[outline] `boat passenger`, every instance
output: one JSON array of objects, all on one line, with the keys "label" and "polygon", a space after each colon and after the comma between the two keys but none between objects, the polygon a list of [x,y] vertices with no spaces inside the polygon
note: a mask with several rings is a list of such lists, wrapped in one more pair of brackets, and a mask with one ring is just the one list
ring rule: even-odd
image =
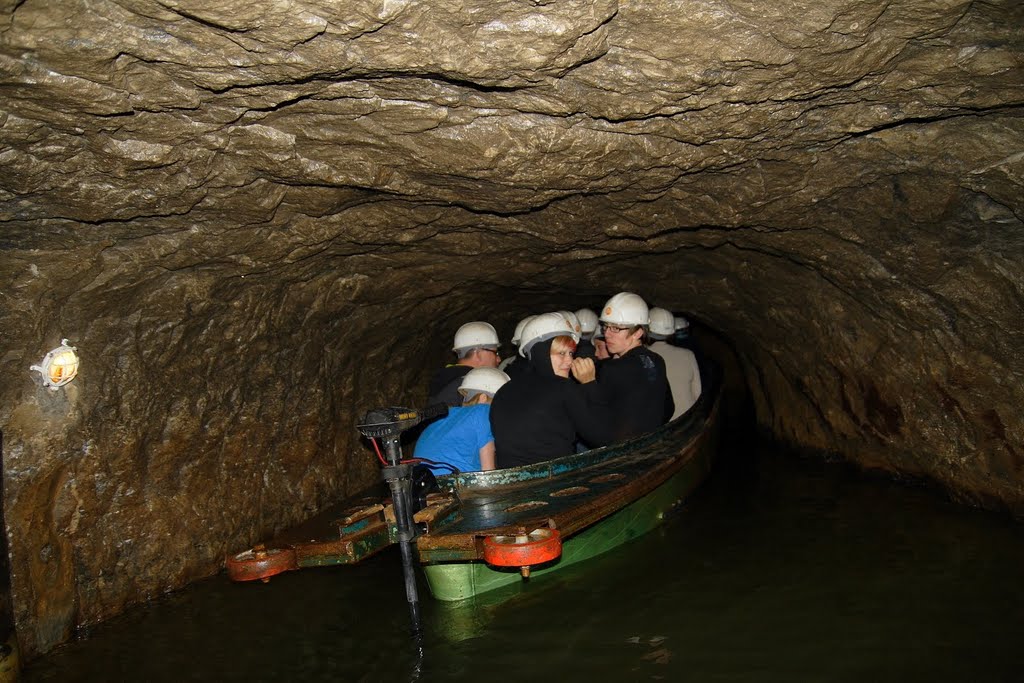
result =
[{"label": "boat passenger", "polygon": [[594,346],[594,361],[610,359],[611,356],[607,349],[607,345],[605,340],[603,328],[599,324],[592,338],[592,342]]},{"label": "boat passenger", "polygon": [[461,381],[458,391],[464,400],[462,406],[450,408],[447,417],[429,424],[416,442],[414,457],[425,461],[430,468],[440,473],[449,473],[453,468],[460,472],[487,471],[495,468],[495,447],[490,425],[490,403],[499,389],[509,381],[508,375],[498,369],[481,367],[470,370]]},{"label": "boat passenger", "polygon": [[580,358],[595,358],[596,350],[593,340],[594,336],[598,329],[599,323],[597,314],[589,308],[584,308],[574,312],[580,323],[581,333],[581,337],[576,352],[575,357]]},{"label": "boat passenger", "polygon": [[563,315],[570,324],[571,327],[578,337],[582,337],[582,326],[574,311],[563,310],[558,312]]},{"label": "boat passenger", "polygon": [[450,407],[456,407],[462,404],[462,398],[457,391],[464,376],[473,369],[483,367],[496,368],[501,360],[497,350],[500,345],[495,327],[485,322],[475,321],[463,325],[458,329],[454,337],[453,351],[457,354],[458,360],[435,372],[429,384],[428,406],[441,403]]},{"label": "boat passenger", "polygon": [[[501,362],[497,368],[503,371],[511,377],[514,377],[517,372],[523,369],[523,364],[516,364],[517,359],[519,358],[518,354],[512,354]],[[525,325],[536,316],[534,315],[529,315],[520,320],[515,329],[511,341],[512,345],[518,348],[521,338],[522,331]]]},{"label": "boat passenger", "polygon": [[[599,391],[597,400],[611,410],[613,441],[625,440],[652,430],[668,421],[674,411],[663,358],[647,349],[643,342],[649,322],[649,312],[646,302],[638,295],[628,292],[620,292],[607,301],[600,317],[608,351],[613,357],[601,362],[596,371],[593,359],[576,359],[571,370],[581,384],[594,383],[595,373]],[[594,447],[603,443],[586,440]]]},{"label": "boat passenger", "polygon": [[670,344],[666,340],[673,336],[676,330],[675,323],[676,319],[670,311],[663,308],[654,307],[650,311],[649,335],[654,341],[648,348],[663,358],[665,363],[668,382],[675,408],[672,419],[680,416],[696,402],[701,393],[701,384],[700,373],[696,357],[691,350]]},{"label": "boat passenger", "polygon": [[567,319],[559,311],[539,315],[524,327],[519,353],[526,371],[513,379],[496,395],[491,410],[491,426],[495,439],[498,468],[505,468],[541,462],[573,453],[578,434],[589,443],[604,443],[610,436],[605,415],[592,409],[586,395],[595,388],[578,385],[570,379],[573,354],[578,338]]},{"label": "boat passenger", "polygon": [[690,335],[690,323],[685,317],[679,316],[674,316],[674,334],[673,341],[678,344],[680,344],[688,340]]}]

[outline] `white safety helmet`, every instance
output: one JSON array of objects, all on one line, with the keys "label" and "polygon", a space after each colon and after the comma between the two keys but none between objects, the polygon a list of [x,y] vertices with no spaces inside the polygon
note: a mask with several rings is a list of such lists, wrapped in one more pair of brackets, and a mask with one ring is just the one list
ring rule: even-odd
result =
[{"label": "white safety helmet", "polygon": [[463,378],[458,389],[459,394],[468,399],[480,393],[484,393],[493,398],[495,392],[511,378],[505,373],[497,368],[481,367],[470,370]]},{"label": "white safety helmet", "polygon": [[584,337],[590,337],[598,331],[599,323],[597,314],[589,308],[583,308],[575,312],[581,326],[581,332]]},{"label": "white safety helmet", "polygon": [[629,292],[620,292],[609,299],[603,308],[600,318],[600,322],[621,326],[646,326],[650,323],[648,306],[640,296]]},{"label": "white safety helmet", "polygon": [[690,323],[685,317],[677,316],[674,319],[674,328],[676,331],[683,330],[688,330]]},{"label": "white safety helmet", "polygon": [[564,315],[560,312],[550,312],[538,315],[524,327],[520,343],[519,354],[525,358],[529,358],[530,351],[536,343],[560,336],[570,336],[575,342],[579,342],[579,336]]},{"label": "white safety helmet", "polygon": [[511,343],[518,346],[520,342],[523,328],[529,322],[537,316],[534,315],[530,315],[520,320],[516,327],[512,338]]},{"label": "white safety helmet", "polygon": [[485,322],[475,321],[462,325],[457,331],[454,337],[453,350],[462,357],[470,350],[476,348],[487,348],[495,351],[500,345],[497,333],[493,326]]},{"label": "white safety helmet", "polygon": [[570,324],[578,337],[582,336],[582,330],[580,321],[574,312],[563,310],[559,311],[566,319]]},{"label": "white safety helmet", "polygon": [[675,333],[675,318],[671,312],[663,308],[657,307],[650,309],[649,313],[650,323],[649,331],[651,335],[666,338]]}]

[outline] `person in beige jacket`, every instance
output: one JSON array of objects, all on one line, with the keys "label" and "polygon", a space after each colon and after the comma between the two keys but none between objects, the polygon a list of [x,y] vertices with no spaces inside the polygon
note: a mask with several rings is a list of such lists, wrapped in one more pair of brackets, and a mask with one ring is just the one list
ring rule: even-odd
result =
[{"label": "person in beige jacket", "polygon": [[687,349],[672,345],[665,341],[675,335],[675,316],[668,310],[658,307],[650,309],[649,337],[655,341],[648,347],[651,351],[661,356],[665,360],[667,378],[675,407],[672,419],[677,418],[688,410],[699,398],[701,391],[701,384],[699,368],[694,353]]}]

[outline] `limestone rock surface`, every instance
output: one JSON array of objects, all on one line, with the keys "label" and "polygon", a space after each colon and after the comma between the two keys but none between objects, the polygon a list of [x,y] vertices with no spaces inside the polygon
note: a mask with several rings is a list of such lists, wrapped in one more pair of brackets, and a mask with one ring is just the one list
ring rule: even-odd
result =
[{"label": "limestone rock surface", "polygon": [[[225,557],[374,480],[378,466],[352,426],[358,413],[379,404],[419,403],[431,370],[446,360],[451,332],[468,319],[490,319],[507,338],[519,316],[542,310],[600,306],[608,295],[627,288],[732,340],[761,427],[782,440],[890,471],[935,480],[964,500],[1024,511],[1024,117],[1024,4],[1010,0],[774,0],[352,0],[0,0],[0,377],[4,512],[8,545],[11,602],[25,654],[44,653],[85,625],[220,569]],[[83,355],[80,377],[59,391],[46,390],[28,367],[66,336]]]}]

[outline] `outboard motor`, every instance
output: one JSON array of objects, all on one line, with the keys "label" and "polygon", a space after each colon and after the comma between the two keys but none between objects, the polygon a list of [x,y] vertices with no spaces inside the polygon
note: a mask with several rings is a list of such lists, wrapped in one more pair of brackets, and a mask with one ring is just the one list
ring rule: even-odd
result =
[{"label": "outboard motor", "polygon": [[391,491],[399,544],[401,552],[406,593],[411,615],[413,633],[418,635],[420,631],[420,621],[417,590],[413,562],[412,546],[419,533],[412,519],[415,512],[414,488],[422,492],[423,506],[431,481],[436,489],[436,481],[431,473],[428,479],[421,475],[414,485],[414,466],[402,462],[400,434],[423,421],[446,414],[448,410],[447,406],[438,404],[421,411],[397,406],[369,411],[359,422],[357,428],[363,436],[372,439],[379,439],[383,442],[384,456],[387,463],[382,469],[382,475]]}]

